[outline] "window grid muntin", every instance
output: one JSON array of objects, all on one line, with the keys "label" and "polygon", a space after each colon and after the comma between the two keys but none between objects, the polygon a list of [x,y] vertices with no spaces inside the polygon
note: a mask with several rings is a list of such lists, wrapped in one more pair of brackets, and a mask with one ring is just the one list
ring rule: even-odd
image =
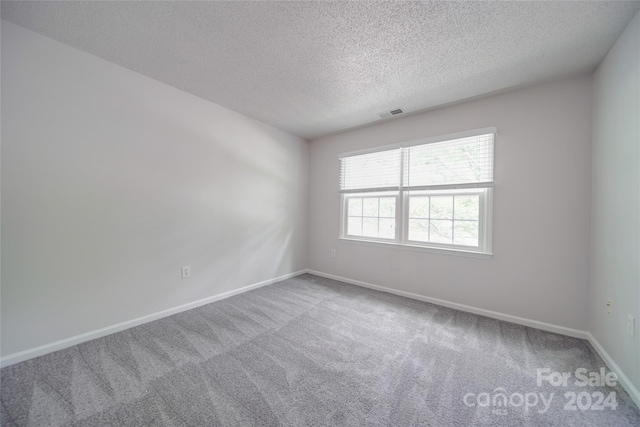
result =
[{"label": "window grid muntin", "polygon": [[[397,206],[397,191],[396,194],[379,194],[363,193],[343,195],[343,204],[345,213],[344,218],[343,231],[343,235],[346,236],[387,241],[397,241],[397,236],[396,229],[398,225]],[[377,236],[364,235],[365,225],[365,219],[375,219],[377,222]],[[392,216],[381,215],[381,207],[382,199],[393,199],[392,205],[395,214]],[[393,237],[380,237],[384,234],[381,228],[382,220],[393,220]],[[377,199],[377,216],[369,215],[365,215],[365,200],[370,200]],[[356,218],[361,220],[360,231],[361,234],[356,234],[350,233],[349,222],[349,218]],[[350,201],[361,199],[360,207],[360,215],[350,215]]]},{"label": "window grid muntin", "polygon": [[[490,189],[488,188],[482,188],[471,190],[444,190],[422,191],[418,192],[410,191],[403,191],[401,194],[404,200],[405,209],[402,219],[403,231],[403,235],[399,242],[401,244],[408,244],[418,246],[430,247],[434,246],[452,249],[470,249],[478,251],[488,251],[488,243],[485,239],[487,228],[486,219],[488,212],[486,212]],[[410,202],[413,197],[428,197],[430,207],[431,205],[431,197],[441,197],[448,195],[453,196],[453,211],[454,219],[449,219],[452,223],[452,236],[451,241],[455,242],[455,222],[461,222],[466,221],[478,223],[478,245],[474,246],[453,243],[449,244],[432,241],[430,222],[433,218],[414,218],[410,217]],[[478,196],[478,220],[459,220],[455,219],[455,196],[463,197],[473,195]],[[409,239],[409,224],[411,219],[419,219],[429,221],[428,234],[429,241],[413,240]],[[443,220],[437,218],[434,220]]]}]

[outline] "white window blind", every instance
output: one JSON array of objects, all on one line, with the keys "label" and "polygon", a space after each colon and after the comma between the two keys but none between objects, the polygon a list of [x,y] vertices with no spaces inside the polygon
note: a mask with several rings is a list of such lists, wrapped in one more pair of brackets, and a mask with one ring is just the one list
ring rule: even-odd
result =
[{"label": "white window blind", "polygon": [[433,143],[411,146],[403,149],[404,169],[403,186],[405,190],[416,189],[428,189],[457,188],[475,186],[479,184],[488,184],[493,183],[494,133],[480,135]]},{"label": "white window blind", "polygon": [[494,133],[485,133],[472,136],[381,151],[364,154],[346,155],[340,158],[340,189],[342,193],[365,191],[376,191],[395,190],[400,188],[401,162],[403,167],[402,186],[404,190],[461,188],[489,186],[493,183]]},{"label": "white window blind", "polygon": [[399,149],[393,149],[365,154],[342,157],[340,160],[340,192],[397,190],[400,185],[400,176],[401,154]]}]

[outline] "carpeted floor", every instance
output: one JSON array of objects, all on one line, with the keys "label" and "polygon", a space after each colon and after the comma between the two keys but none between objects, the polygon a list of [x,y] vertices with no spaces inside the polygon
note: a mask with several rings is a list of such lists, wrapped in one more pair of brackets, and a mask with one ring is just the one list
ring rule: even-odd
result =
[{"label": "carpeted floor", "polygon": [[[48,426],[67,425],[90,426],[280,426],[465,426],[469,425],[512,426],[640,426],[640,412],[621,387],[576,386],[576,368],[597,373],[605,365],[588,342],[308,275],[303,275],[173,316],[2,369],[1,374],[1,425],[6,426]],[[566,385],[553,386],[546,380],[537,386],[537,368],[549,368],[546,378],[559,379],[557,372],[571,372]]]}]

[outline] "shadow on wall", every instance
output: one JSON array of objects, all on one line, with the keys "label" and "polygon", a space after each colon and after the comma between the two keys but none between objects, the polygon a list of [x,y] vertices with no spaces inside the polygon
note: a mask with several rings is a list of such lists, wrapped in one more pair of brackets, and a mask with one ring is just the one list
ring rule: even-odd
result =
[{"label": "shadow on wall", "polygon": [[[111,185],[99,198],[111,207],[112,216],[104,219],[114,241],[104,259],[121,257],[133,273],[124,287],[111,287],[112,291],[121,289],[121,297],[136,301],[145,297],[149,289],[138,283],[153,283],[160,299],[154,302],[160,308],[175,306],[177,301],[184,302],[220,293],[291,272],[293,268],[294,228],[299,209],[299,202],[290,196],[299,193],[298,170],[294,138],[256,123],[252,126],[228,126],[212,123],[206,126],[174,105],[171,109],[154,107],[154,116],[149,123],[163,123],[163,134],[174,138],[157,139],[152,150],[133,141],[119,146],[125,153],[93,170],[101,170],[104,182]],[[181,264],[191,264],[194,274],[188,286],[175,286],[178,269]],[[223,109],[223,113],[233,116],[237,114]],[[159,264],[173,268],[158,270]]]},{"label": "shadow on wall", "polygon": [[[4,355],[39,346],[283,275],[304,267],[304,251],[307,147],[305,141],[239,114],[8,24],[3,30],[2,75],[3,106],[2,151],[2,349]],[[192,266],[192,278],[180,280],[180,266]]]}]

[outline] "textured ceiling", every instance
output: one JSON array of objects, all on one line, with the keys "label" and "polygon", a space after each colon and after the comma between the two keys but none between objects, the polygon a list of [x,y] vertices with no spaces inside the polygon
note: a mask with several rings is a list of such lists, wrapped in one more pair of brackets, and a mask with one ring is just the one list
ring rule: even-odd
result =
[{"label": "textured ceiling", "polygon": [[640,6],[640,2],[427,2],[259,2],[105,2],[99,1],[47,2],[2,2],[2,18],[211,101],[309,139],[379,120],[379,113],[399,107],[411,112],[534,82],[590,70],[598,64]]}]

